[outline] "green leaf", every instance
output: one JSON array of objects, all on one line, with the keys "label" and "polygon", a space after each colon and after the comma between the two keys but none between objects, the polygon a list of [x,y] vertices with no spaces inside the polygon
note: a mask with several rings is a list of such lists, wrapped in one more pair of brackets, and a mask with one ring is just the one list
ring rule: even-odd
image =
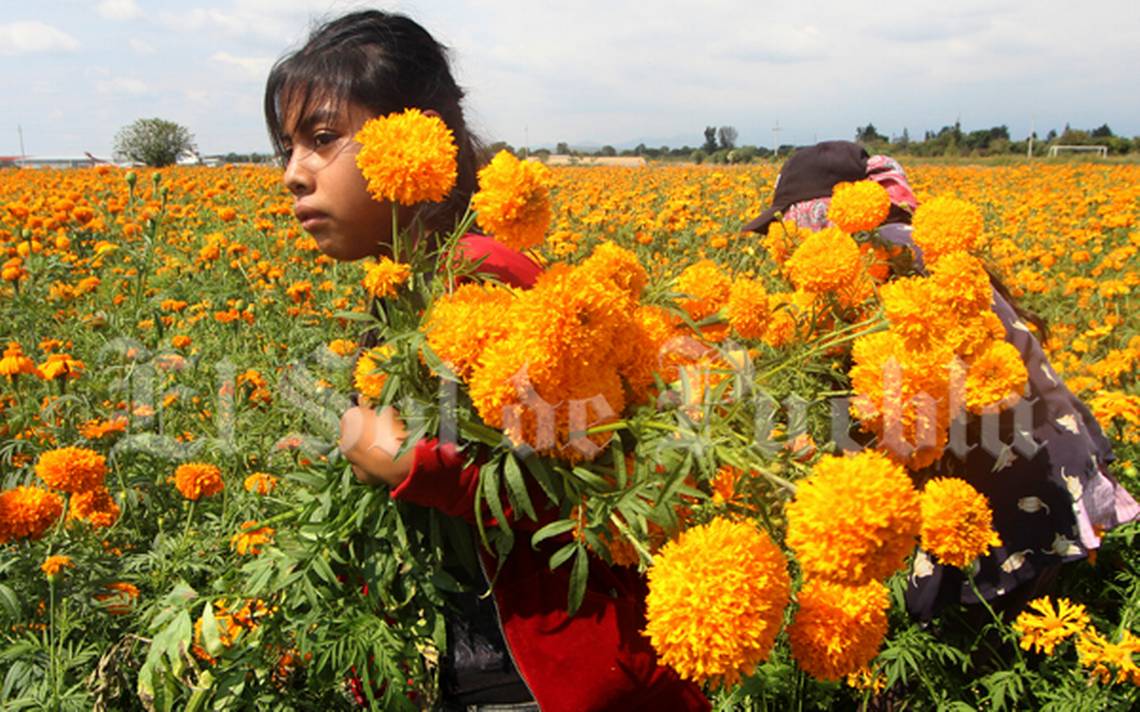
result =
[{"label": "green leaf", "polygon": [[562,565],[574,555],[578,546],[576,542],[569,542],[561,548],[554,554],[550,558],[549,563],[549,567],[552,571]]},{"label": "green leaf", "polygon": [[553,502],[558,502],[557,491],[552,477],[549,470],[541,458],[532,453],[522,460],[529,471],[549,499]]},{"label": "green leaf", "polygon": [[533,521],[538,520],[516,457],[509,452],[504,459],[504,473],[509,499],[513,508],[516,512],[520,510],[524,513]]},{"label": "green leaf", "polygon": [[203,610],[201,617],[201,634],[205,649],[211,656],[215,656],[220,653],[222,648],[217,621],[214,614],[213,608],[211,603],[207,602]]},{"label": "green leaf", "polygon": [[538,544],[547,539],[572,531],[575,527],[577,523],[574,519],[564,519],[552,522],[542,527],[532,535],[532,547],[537,547]]},{"label": "green leaf", "polygon": [[[507,534],[511,531],[506,518],[501,499],[499,467],[501,460],[497,458],[484,465],[480,470],[480,486],[483,491],[483,497],[500,530]],[[477,518],[481,518],[482,512],[476,511]]]},{"label": "green leaf", "polygon": [[585,592],[589,567],[588,554],[584,545],[578,545],[575,558],[570,577],[568,597],[568,611],[572,616],[581,605]]},{"label": "green leaf", "polygon": [[16,620],[20,618],[21,610],[19,600],[12,589],[5,585],[0,584],[0,607],[2,607],[5,617],[12,620]]}]

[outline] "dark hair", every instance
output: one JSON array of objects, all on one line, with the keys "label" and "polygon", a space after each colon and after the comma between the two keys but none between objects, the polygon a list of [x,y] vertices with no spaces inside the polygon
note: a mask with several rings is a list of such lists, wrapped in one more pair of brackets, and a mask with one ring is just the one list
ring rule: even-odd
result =
[{"label": "dark hair", "polygon": [[451,74],[446,48],[435,40],[421,25],[402,15],[370,10],[351,13],[314,28],[303,47],[281,58],[270,71],[263,105],[272,144],[277,155],[283,156],[282,127],[284,107],[295,103],[303,116],[316,103],[330,101],[335,110],[348,101],[359,104],[378,116],[413,108],[436,111],[455,136],[458,149],[456,187],[443,203],[423,205],[419,216],[427,226],[446,230],[463,214],[476,187],[476,174],[484,154],[478,141],[468,131],[462,107],[463,92]]}]

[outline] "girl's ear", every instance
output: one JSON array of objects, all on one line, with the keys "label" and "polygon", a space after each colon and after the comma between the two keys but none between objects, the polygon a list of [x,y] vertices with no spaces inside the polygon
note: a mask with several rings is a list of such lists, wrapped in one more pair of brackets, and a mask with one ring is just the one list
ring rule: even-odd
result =
[{"label": "girl's ear", "polygon": [[425,109],[421,111],[425,116],[438,118],[442,119],[441,115],[436,110],[432,109]]}]

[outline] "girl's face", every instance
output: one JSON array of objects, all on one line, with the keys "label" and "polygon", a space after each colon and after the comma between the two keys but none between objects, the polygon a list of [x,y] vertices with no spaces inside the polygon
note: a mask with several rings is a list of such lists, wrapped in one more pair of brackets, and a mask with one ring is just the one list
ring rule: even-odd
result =
[{"label": "girl's face", "polygon": [[391,241],[392,213],[390,203],[375,201],[367,191],[366,182],[355,161],[360,145],[352,138],[371,116],[366,108],[351,102],[340,104],[337,109],[331,101],[308,108],[294,106],[284,113],[282,143],[287,161],[283,178],[285,185],[295,197],[294,213],[303,228],[312,235],[323,253],[343,262],[386,253]]}]

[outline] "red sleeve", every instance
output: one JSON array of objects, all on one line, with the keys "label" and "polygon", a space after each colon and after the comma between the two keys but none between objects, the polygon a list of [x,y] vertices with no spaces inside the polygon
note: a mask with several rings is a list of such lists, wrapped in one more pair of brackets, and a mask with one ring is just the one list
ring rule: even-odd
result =
[{"label": "red sleeve", "polygon": [[476,234],[468,234],[459,240],[457,247],[465,260],[472,262],[482,261],[478,271],[491,276],[501,282],[515,287],[528,288],[532,287],[543,269],[527,256],[515,251],[488,237]]}]

